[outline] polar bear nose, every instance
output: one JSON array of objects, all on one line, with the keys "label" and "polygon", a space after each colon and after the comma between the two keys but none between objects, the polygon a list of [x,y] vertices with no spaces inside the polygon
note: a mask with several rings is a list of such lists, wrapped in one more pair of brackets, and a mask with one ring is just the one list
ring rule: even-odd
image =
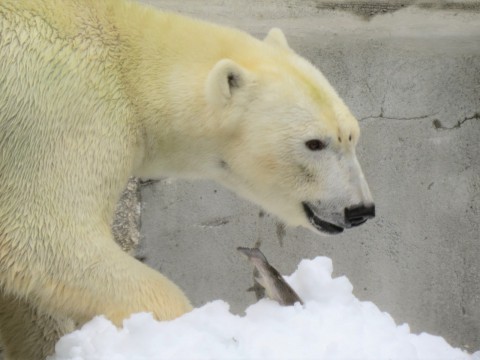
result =
[{"label": "polar bear nose", "polygon": [[375,205],[373,204],[367,206],[364,204],[355,205],[347,208],[345,208],[345,224],[347,228],[361,225],[369,219],[375,217]]}]

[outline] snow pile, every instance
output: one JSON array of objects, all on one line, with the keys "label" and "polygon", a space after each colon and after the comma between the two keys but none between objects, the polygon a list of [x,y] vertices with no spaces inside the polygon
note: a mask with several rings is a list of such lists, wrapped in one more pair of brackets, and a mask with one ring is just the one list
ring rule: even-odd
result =
[{"label": "snow pile", "polygon": [[361,302],[353,296],[351,283],[346,277],[332,278],[332,263],[329,258],[319,257],[313,260],[303,260],[295,273],[286,279],[305,302],[304,306],[298,305],[283,307],[268,299],[264,299],[248,308],[245,316],[237,316],[229,312],[229,305],[222,301],[214,301],[173,321],[157,322],[147,313],[136,314],[124,322],[124,329],[118,329],[103,317],[97,317],[77,331],[63,337],[56,345],[56,354],[49,360],[84,360],[209,359],[356,359],[363,360],[370,359],[411,360],[416,359],[449,360],[464,359],[473,360],[472,356],[450,346],[443,338],[423,333],[419,335],[411,334],[408,325],[397,326],[389,314],[382,312],[371,302]]}]

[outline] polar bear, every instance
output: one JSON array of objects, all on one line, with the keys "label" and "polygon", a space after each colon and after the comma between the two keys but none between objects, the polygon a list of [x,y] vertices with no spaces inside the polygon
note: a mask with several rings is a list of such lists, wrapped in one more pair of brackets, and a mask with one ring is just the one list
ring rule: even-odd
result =
[{"label": "polar bear", "polygon": [[319,233],[334,234],[361,224],[374,215],[374,203],[354,151],[360,135],[358,123],[327,80],[315,67],[291,50],[281,30],[273,29],[263,41],[236,30],[160,11],[124,0],[0,0],[0,336],[9,359],[41,359],[51,353],[58,337],[100,313],[119,324],[133,312],[150,311],[159,319],[172,319],[190,310],[191,306],[185,294],[164,276],[126,254],[113,242],[110,227],[116,202],[129,177],[157,178],[163,176],[212,179],[255,202],[293,226],[304,226]]}]

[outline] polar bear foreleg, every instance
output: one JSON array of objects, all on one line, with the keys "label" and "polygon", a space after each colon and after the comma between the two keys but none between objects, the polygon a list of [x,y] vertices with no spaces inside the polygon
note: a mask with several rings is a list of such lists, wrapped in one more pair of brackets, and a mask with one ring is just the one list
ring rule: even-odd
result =
[{"label": "polar bear foreleg", "polygon": [[[158,320],[170,320],[183,314],[191,309],[189,301],[182,291],[166,277],[122,251],[112,238],[98,237],[69,243],[61,257],[56,258],[57,263],[48,265],[38,264],[34,267],[28,266],[22,270],[22,278],[30,283],[29,292],[19,295],[36,304],[46,312],[71,318],[80,325],[98,315],[104,315],[118,325],[131,314],[137,312],[151,312]],[[22,286],[12,286],[13,292]],[[23,254],[26,259],[32,257]]]}]

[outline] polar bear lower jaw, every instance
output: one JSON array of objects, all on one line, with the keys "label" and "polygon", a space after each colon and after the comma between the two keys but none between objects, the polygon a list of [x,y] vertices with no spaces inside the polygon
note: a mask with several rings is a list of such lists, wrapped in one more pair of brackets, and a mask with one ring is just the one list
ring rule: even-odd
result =
[{"label": "polar bear lower jaw", "polygon": [[311,225],[321,233],[332,234],[338,234],[344,231],[343,227],[333,224],[322,219],[315,214],[311,206],[306,202],[301,202],[306,215]]}]

